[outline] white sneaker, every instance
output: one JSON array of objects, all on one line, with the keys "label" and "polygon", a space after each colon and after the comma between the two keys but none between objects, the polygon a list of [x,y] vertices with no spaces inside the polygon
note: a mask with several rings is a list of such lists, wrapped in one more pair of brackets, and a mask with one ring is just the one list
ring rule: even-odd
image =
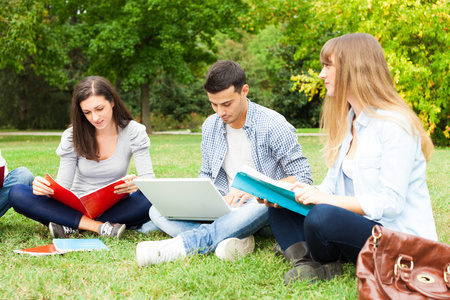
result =
[{"label": "white sneaker", "polygon": [[167,262],[175,260],[180,257],[185,257],[187,253],[184,247],[184,244],[180,236],[175,238],[158,241],[147,241],[138,243],[136,250],[137,262],[140,267]]},{"label": "white sneaker", "polygon": [[215,251],[217,257],[223,260],[227,260],[234,261],[242,258],[246,255],[250,253],[254,250],[255,243],[253,235],[251,235],[244,239],[232,238],[226,239],[219,243]]}]

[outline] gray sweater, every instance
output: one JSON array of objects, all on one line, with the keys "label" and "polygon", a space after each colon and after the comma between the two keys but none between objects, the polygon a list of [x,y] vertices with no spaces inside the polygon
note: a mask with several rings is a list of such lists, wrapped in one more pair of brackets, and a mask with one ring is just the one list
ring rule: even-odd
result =
[{"label": "gray sweater", "polygon": [[143,177],[155,177],[149,152],[150,140],[146,132],[144,125],[140,124],[135,121],[131,121],[124,129],[120,128],[117,145],[114,154],[109,158],[98,162],[77,156],[74,149],[72,140],[73,132],[72,128],[65,130],[62,136],[61,142],[56,151],[57,155],[60,156],[60,165],[56,181],[74,193],[79,196],[86,194],[115,181],[127,175],[131,156],[133,156],[138,176]]}]

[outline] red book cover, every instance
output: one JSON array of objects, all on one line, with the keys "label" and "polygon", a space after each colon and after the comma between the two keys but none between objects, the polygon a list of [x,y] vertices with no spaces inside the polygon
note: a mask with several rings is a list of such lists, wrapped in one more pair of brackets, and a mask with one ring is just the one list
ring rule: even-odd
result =
[{"label": "red book cover", "polygon": [[120,194],[114,194],[114,186],[126,183],[122,180],[119,180],[83,196],[79,197],[69,190],[59,184],[47,173],[46,178],[51,183],[50,187],[54,190],[54,194],[51,197],[72,208],[82,213],[92,219],[95,219],[119,201],[129,195],[128,193]]},{"label": "red book cover", "polygon": [[32,248],[18,250],[14,250],[15,253],[32,255],[33,256],[42,256],[59,254],[63,254],[65,252],[61,252],[57,250],[54,244],[50,244],[50,245],[41,246]]},{"label": "red book cover", "polygon": [[3,187],[5,172],[5,166],[0,166],[0,187]]}]

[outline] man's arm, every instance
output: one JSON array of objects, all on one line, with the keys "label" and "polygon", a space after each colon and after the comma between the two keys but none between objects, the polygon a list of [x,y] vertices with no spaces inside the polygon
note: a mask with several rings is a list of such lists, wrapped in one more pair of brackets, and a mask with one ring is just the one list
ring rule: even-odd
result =
[{"label": "man's arm", "polygon": [[285,174],[288,176],[283,181],[287,178],[293,177],[294,181],[287,181],[292,183],[297,181],[312,185],[312,180],[311,169],[306,157],[303,155],[301,146],[298,142],[298,138],[295,132],[295,128],[284,119],[284,122],[274,123],[271,129],[271,141],[270,146],[276,159],[281,165]]},{"label": "man's arm", "polygon": [[291,176],[284,178],[278,181],[281,181],[290,183],[294,184],[293,183],[297,182],[297,179],[295,177]]}]

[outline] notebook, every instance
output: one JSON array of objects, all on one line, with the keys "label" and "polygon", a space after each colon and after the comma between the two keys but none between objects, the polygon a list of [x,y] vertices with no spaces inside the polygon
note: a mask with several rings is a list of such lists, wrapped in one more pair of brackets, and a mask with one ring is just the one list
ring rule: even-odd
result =
[{"label": "notebook", "polygon": [[155,179],[145,178],[138,178],[133,180],[140,190],[162,215],[168,219],[175,220],[212,221],[229,213],[237,209],[231,207],[210,180],[206,178],[159,178]]},{"label": "notebook", "polygon": [[0,166],[0,188],[3,187],[4,180],[5,174],[5,166]]}]

